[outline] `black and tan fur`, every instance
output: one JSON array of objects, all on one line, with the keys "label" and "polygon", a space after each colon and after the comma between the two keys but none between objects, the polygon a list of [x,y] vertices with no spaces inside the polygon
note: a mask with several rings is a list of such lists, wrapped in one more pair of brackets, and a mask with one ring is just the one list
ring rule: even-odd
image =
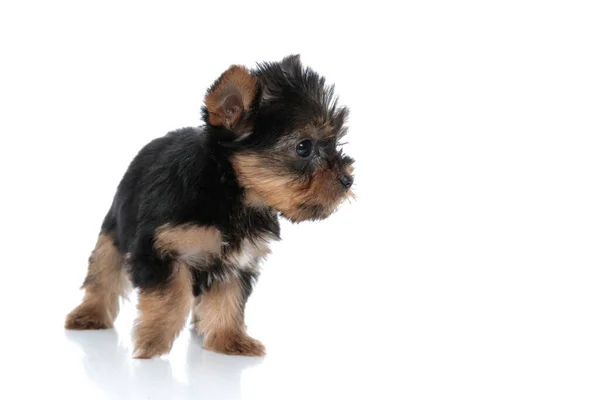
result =
[{"label": "black and tan fur", "polygon": [[168,353],[191,312],[196,333],[204,335],[204,347],[221,353],[259,356],[265,353],[264,345],[246,334],[244,307],[259,273],[259,264],[269,253],[269,241],[280,239],[279,216],[295,222],[327,218],[351,194],[352,160],[341,152],[338,141],[345,133],[346,108],[337,106],[332,90],[318,74],[302,65],[298,56],[290,56],[280,62],[260,64],[252,71],[240,66],[231,66],[207,92],[203,109],[204,127],[177,130],[147,144],[132,161],[119,186],[112,205],[102,225],[97,245],[90,258],[83,302],[67,316],[66,329],[103,329],[112,327],[119,308],[119,298],[125,295],[130,282],[139,292],[139,312],[134,331],[134,357],[149,358]]}]

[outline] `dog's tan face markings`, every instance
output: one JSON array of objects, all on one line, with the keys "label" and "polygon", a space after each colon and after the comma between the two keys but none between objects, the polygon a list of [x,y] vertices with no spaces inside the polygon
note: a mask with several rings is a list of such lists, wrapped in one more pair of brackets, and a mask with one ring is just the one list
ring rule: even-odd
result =
[{"label": "dog's tan face markings", "polygon": [[77,307],[66,317],[65,329],[83,330],[90,329],[104,329],[111,328],[119,312],[119,298],[126,296],[130,287],[130,283],[125,271],[121,254],[114,244],[112,235],[100,234],[95,247],[90,257],[87,276],[82,287],[85,291],[84,299],[81,304]]},{"label": "dog's tan face markings", "polygon": [[[262,121],[259,135],[277,132],[277,140],[259,151],[247,149],[236,152],[231,159],[239,181],[245,190],[243,200],[246,205],[257,208],[266,206],[274,208],[292,221],[325,218],[335,211],[340,203],[353,195],[352,191],[343,188],[340,183],[341,176],[345,173],[345,185],[352,176],[351,168],[336,147],[339,140],[347,132],[344,123],[348,110],[343,107],[337,107],[331,89],[325,86],[324,80],[304,77],[299,57],[291,56],[284,59],[281,64],[283,75],[273,74],[281,78],[274,81],[265,80],[261,75],[253,75],[243,66],[233,66],[224,73],[208,91],[205,100],[208,123],[225,128],[236,135],[238,140],[253,139],[257,133],[253,120],[258,118]],[[310,139],[314,149],[320,148],[318,161],[310,163],[310,172],[298,173],[301,164],[295,151],[297,144]],[[269,117],[289,110],[284,119]],[[264,120],[270,120],[271,125],[265,125]],[[260,93],[260,99],[254,99]]]},{"label": "dog's tan face markings", "polygon": [[[280,168],[273,168],[273,163],[261,155],[250,153],[240,153],[233,156],[232,163],[242,186],[251,193],[255,202],[258,198],[293,221],[301,221],[313,218],[325,218],[335,211],[339,204],[353,195],[351,191],[344,190],[339,183],[339,170],[324,166],[315,170],[309,179],[286,173]],[[352,166],[346,166],[344,171],[352,176]]]}]

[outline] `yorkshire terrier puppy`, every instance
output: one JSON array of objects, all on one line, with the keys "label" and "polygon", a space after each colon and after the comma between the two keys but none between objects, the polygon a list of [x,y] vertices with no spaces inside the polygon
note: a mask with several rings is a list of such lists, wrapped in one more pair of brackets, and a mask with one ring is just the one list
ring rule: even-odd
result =
[{"label": "yorkshire terrier puppy", "polygon": [[340,203],[352,195],[352,159],[342,153],[339,141],[346,131],[345,120],[349,110],[338,106],[333,91],[318,74],[302,65],[298,56],[288,56],[280,62],[261,63],[252,72],[241,66],[232,66],[219,77],[207,92],[202,113],[205,126],[181,129],[149,142],[134,158],[119,185],[111,207],[102,224],[97,244],[90,257],[87,275],[82,287],[86,291],[82,303],[67,316],[65,328],[78,330],[111,328],[118,313],[120,298],[131,284],[139,291],[138,315],[134,331],[134,358],[150,358],[168,353],[191,312],[196,333],[204,335],[203,344],[206,349],[227,354],[262,356],[266,352],[263,344],[246,333],[243,310],[259,273],[259,264],[269,253],[269,242],[280,238],[279,214],[293,222],[324,219],[334,212]]}]

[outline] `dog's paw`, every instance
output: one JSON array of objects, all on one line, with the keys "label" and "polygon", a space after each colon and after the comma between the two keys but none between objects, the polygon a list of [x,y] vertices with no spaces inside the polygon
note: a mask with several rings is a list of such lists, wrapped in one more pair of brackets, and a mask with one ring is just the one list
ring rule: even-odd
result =
[{"label": "dog's paw", "polygon": [[81,305],[76,308],[66,317],[65,328],[71,330],[93,330],[108,329],[113,327],[113,324],[107,312],[104,312],[97,307],[90,307],[85,305]]},{"label": "dog's paw", "polygon": [[140,343],[136,341],[134,348],[133,357],[139,359],[149,359],[163,355],[169,353],[171,349],[172,344],[162,339],[156,339]]},{"label": "dog's paw", "polygon": [[206,336],[204,342],[204,348],[219,353],[231,355],[256,356],[264,356],[266,352],[265,346],[259,341],[251,337],[244,333],[236,332],[238,333],[215,333]]}]

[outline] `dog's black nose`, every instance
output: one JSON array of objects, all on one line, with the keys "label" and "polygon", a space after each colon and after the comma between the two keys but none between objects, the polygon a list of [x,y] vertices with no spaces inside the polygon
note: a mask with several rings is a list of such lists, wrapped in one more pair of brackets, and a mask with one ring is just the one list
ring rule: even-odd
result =
[{"label": "dog's black nose", "polygon": [[343,187],[347,190],[352,186],[353,182],[353,177],[347,174],[342,174],[339,179]]}]

